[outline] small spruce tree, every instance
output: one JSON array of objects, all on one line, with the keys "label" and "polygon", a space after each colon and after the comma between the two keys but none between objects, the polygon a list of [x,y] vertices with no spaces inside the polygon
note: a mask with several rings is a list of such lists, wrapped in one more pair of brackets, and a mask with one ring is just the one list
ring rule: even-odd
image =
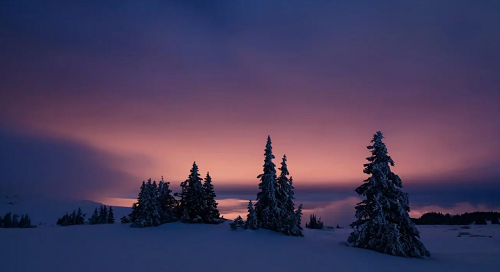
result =
[{"label": "small spruce tree", "polygon": [[19,228],[25,228],[26,226],[26,220],[25,215],[21,215],[21,218],[18,225]]},{"label": "small spruce tree", "polygon": [[3,222],[4,228],[12,228],[13,223],[12,220],[12,216],[10,212],[8,213],[4,216]]},{"label": "small spruce tree", "polygon": [[127,216],[123,216],[120,220],[122,224],[129,223],[130,223],[129,217]]},{"label": "small spruce tree", "polygon": [[90,225],[94,225],[99,223],[99,217],[98,210],[96,207],[91,217],[90,219],[89,217],[89,223]]},{"label": "small spruce tree", "polygon": [[176,209],[177,209],[177,200],[171,194],[172,192],[169,187],[170,183],[164,181],[162,176],[162,178],[158,185],[158,199],[160,207],[162,220],[160,220],[164,223],[172,222],[176,221],[178,217]]},{"label": "small spruce tree", "polygon": [[101,205],[99,213],[99,217],[98,224],[104,224],[108,223],[108,211],[106,206],[105,205]]},{"label": "small spruce tree", "polygon": [[85,217],[86,215],[82,213],[81,207],[80,209],[79,207],[76,215],[77,217],[76,223],[77,225],[81,225],[84,224],[85,220]]},{"label": "small spruce tree", "polygon": [[133,205],[131,211],[131,212],[128,217],[129,217],[129,221],[133,223],[137,219],[139,210],[138,211],[137,203],[133,203]]},{"label": "small spruce tree", "polygon": [[230,222],[230,226],[232,230],[236,230],[239,227],[244,227],[245,223],[241,217],[242,216],[238,216],[231,224]]},{"label": "small spruce tree", "polygon": [[110,206],[109,209],[109,211],[107,219],[108,220],[107,223],[110,224],[114,224],[115,222],[113,210],[112,206]]},{"label": "small spruce tree", "polygon": [[19,218],[18,220],[19,216],[16,214],[14,214],[13,217],[12,226],[13,228],[17,228],[19,224]]},{"label": "small spruce tree", "polygon": [[203,218],[204,218],[205,223],[218,223],[219,221],[220,214],[217,207],[219,205],[216,201],[216,196],[212,182],[212,178],[208,172],[207,173],[203,186],[205,200],[204,207],[205,205],[205,210]]},{"label": "small spruce tree", "polygon": [[286,235],[295,236],[303,236],[303,229],[301,225],[302,209],[302,204],[300,204],[297,210],[296,210],[292,220],[291,219],[289,230],[290,228],[290,233]]},{"label": "small spruce tree", "polygon": [[371,151],[371,156],[367,158],[368,162],[365,166],[364,172],[370,176],[363,184],[356,189],[357,194],[366,198],[356,206],[356,221],[350,225],[355,229],[348,238],[348,242],[355,247],[368,249],[396,256],[421,258],[430,256],[430,254],[419,239],[419,233],[409,215],[410,208],[407,194],[402,192],[402,183],[400,178],[390,170],[390,166],[394,166],[394,162],[388,154],[387,148],[382,141],[383,136],[380,131],[373,136],[372,143],[374,143],[366,148]]},{"label": "small spruce tree", "polygon": [[247,220],[245,223],[245,228],[248,228],[254,230],[258,229],[258,223],[256,215],[255,210],[253,207],[253,204],[251,200],[250,199],[248,206],[248,211]]}]

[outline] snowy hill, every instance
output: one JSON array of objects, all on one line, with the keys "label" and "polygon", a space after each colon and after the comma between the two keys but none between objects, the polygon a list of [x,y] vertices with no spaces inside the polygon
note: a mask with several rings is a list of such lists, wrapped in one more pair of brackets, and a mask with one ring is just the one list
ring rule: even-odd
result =
[{"label": "snowy hill", "polygon": [[[0,196],[0,216],[4,216],[8,211],[19,215],[23,214],[27,214],[30,216],[32,224],[37,225],[55,225],[59,217],[63,216],[66,212],[70,213],[74,210],[80,207],[86,215],[87,220],[95,209],[103,204],[87,200],[59,199],[44,198],[29,196],[4,196]],[[130,212],[130,208],[122,207],[113,207],[116,220]]]},{"label": "snowy hill", "polygon": [[[9,245],[0,247],[0,271],[14,272],[19,271],[155,271],[159,270],[174,271],[289,271],[329,271],[403,271],[407,272],[436,271],[474,271],[489,272],[497,271],[500,254],[500,226],[474,226],[467,230],[445,226],[426,226],[421,228],[423,241],[431,252],[432,259],[408,259],[386,255],[367,250],[343,246],[350,229],[337,229],[333,231],[305,230],[305,237],[291,237],[265,230],[243,230],[231,231],[227,222],[220,225],[206,225],[173,223],[151,228],[136,229],[130,228],[128,224],[58,227],[43,226],[35,229],[0,229],[0,242]],[[466,236],[458,237],[458,231],[494,237],[474,237]]]},{"label": "snowy hill", "polygon": [[[23,271],[107,271],[154,271],[158,270],[175,271],[273,271],[302,272],[312,270],[316,272],[329,271],[382,271],[429,272],[440,271],[467,272],[474,271],[489,272],[497,271],[500,254],[500,225],[469,226],[465,228],[457,226],[418,226],[424,243],[431,253],[431,259],[408,259],[386,255],[372,251],[344,246],[351,229],[304,230],[305,237],[291,237],[265,230],[231,230],[227,222],[217,225],[171,223],[156,227],[139,229],[131,228],[129,224],[97,225],[86,225],[63,227],[55,225],[56,219],[66,212],[80,207],[89,215],[99,203],[81,200],[54,200],[29,197],[3,197],[1,201],[0,212],[30,213],[33,223],[44,223],[34,229],[0,229],[0,271],[12,272]],[[116,207],[116,218],[128,213],[130,209]]]}]

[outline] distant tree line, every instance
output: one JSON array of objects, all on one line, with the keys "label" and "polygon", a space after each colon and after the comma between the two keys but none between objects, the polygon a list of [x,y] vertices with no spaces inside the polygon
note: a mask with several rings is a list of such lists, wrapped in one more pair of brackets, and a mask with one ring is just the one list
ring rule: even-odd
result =
[{"label": "distant tree line", "polygon": [[486,225],[488,220],[492,224],[500,224],[499,220],[500,218],[500,213],[496,212],[478,212],[466,213],[458,215],[453,215],[436,212],[431,212],[423,214],[420,218],[412,218],[416,225],[468,225],[472,224],[481,225]]},{"label": "distant tree line", "polygon": [[81,208],[78,208],[78,211],[75,210],[70,214],[67,213],[61,217],[57,220],[56,224],[61,226],[80,225],[81,225],[85,223],[85,214],[82,213]]},{"label": "distant tree line", "polygon": [[234,230],[240,227],[247,229],[254,229],[262,228],[271,230],[291,236],[303,236],[301,224],[302,208],[302,204],[295,211],[293,179],[289,175],[286,155],[283,156],[281,164],[279,178],[276,173],[276,166],[273,161],[275,157],[272,152],[272,144],[270,136],[268,136],[264,156],[263,173],[257,176],[260,180],[259,187],[259,191],[257,195],[257,201],[254,208],[252,201],[249,201],[247,219],[246,223],[239,215],[229,226]]},{"label": "distant tree line", "polygon": [[86,214],[82,213],[81,207],[77,209],[79,210],[75,210],[70,214],[67,213],[57,220],[57,225],[64,226],[78,225],[82,225],[86,223],[91,225],[100,224],[115,224],[113,209],[110,205],[109,210],[105,205],[101,205],[99,209],[95,208],[93,215],[85,223]]},{"label": "distant tree line", "polygon": [[321,218],[319,219],[316,218],[316,215],[312,214],[311,213],[309,223],[306,223],[306,228],[313,229],[322,229],[324,228],[323,221],[322,223]]},{"label": "distant tree line", "polygon": [[194,162],[187,179],[180,184],[181,192],[173,195],[170,187],[170,183],[166,182],[162,179],[158,184],[150,179],[147,182],[143,181],[138,195],[137,202],[133,204],[131,213],[127,216],[121,218],[121,223],[132,223],[131,227],[149,227],[158,226],[165,223],[180,221],[187,223],[194,223],[217,224],[223,222],[218,211],[218,204],[215,200],[216,196],[212,182],[212,179],[208,171],[204,180],[200,176],[197,164]]},{"label": "distant tree line", "polygon": [[21,215],[19,218],[19,215],[8,212],[4,217],[0,217],[0,228],[32,228],[37,227],[33,225],[32,226],[30,217],[26,214],[27,215]]}]

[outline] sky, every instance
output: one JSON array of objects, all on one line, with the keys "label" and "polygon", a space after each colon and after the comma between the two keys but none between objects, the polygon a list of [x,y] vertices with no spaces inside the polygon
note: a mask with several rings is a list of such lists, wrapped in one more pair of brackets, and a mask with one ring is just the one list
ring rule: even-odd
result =
[{"label": "sky", "polygon": [[203,174],[209,170],[217,190],[229,194],[256,193],[267,135],[271,136],[277,165],[283,153],[287,155],[289,169],[298,191],[314,200],[314,193],[341,194],[355,198],[354,190],[367,177],[362,171],[368,152],[366,148],[375,132],[383,131],[389,152],[396,164],[393,171],[401,177],[406,190],[422,205],[446,207],[462,203],[500,207],[500,79],[500,1],[301,1],[297,0],[133,1],[89,1],[79,2],[8,0],[0,2],[0,164],[0,191],[100,199],[135,197],[141,180],[163,178],[175,185],[187,178],[192,164],[195,160]]}]

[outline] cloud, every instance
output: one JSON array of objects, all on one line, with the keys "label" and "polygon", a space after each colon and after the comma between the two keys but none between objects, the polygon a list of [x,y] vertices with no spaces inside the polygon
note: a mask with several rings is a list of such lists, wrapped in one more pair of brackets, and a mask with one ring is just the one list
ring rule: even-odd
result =
[{"label": "cloud", "polygon": [[[499,57],[495,50],[500,46],[498,31],[498,3],[444,3],[405,2],[375,5],[371,3],[338,3],[330,1],[151,1],[144,3],[129,1],[114,3],[95,1],[62,4],[58,1],[45,1],[37,4],[20,1],[2,1],[0,25],[5,34],[0,39],[1,83],[0,118],[12,125],[73,143],[81,143],[93,150],[102,150],[114,157],[129,156],[146,158],[149,163],[113,163],[117,170],[139,176],[150,173],[178,183],[186,177],[191,163],[195,160],[226,187],[258,183],[254,177],[261,171],[261,152],[267,135],[272,134],[276,156],[286,153],[298,188],[350,182],[350,190],[363,179],[362,165],[367,154],[365,147],[376,129],[386,133],[389,152],[396,162],[395,172],[402,176],[405,185],[424,181],[422,186],[434,186],[446,178],[461,178],[472,184],[499,176],[488,171],[499,168],[500,132],[497,118],[500,114]],[[487,171],[481,166],[487,161]]]},{"label": "cloud", "polygon": [[58,139],[50,139],[27,134],[20,134],[4,127],[0,127],[0,179],[0,191],[6,194],[35,195],[55,197],[82,198],[90,198],[106,196],[116,196],[125,195],[136,190],[139,185],[140,180],[128,174],[115,170],[112,165],[117,162],[126,160],[88,147],[80,143]]}]

